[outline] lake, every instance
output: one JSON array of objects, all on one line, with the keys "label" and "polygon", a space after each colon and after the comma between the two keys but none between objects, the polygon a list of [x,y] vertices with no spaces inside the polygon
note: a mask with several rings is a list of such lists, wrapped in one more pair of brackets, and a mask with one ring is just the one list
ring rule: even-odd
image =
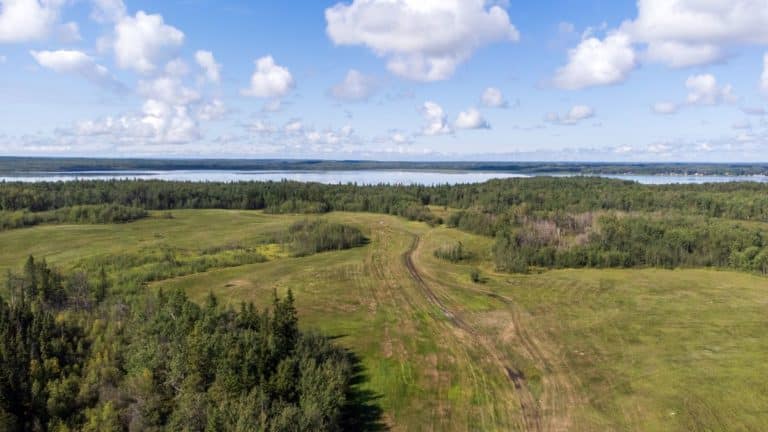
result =
[{"label": "lake", "polygon": [[[0,176],[0,181],[10,182],[14,181],[27,182],[54,181],[136,179],[153,180],[203,182],[272,181],[289,180],[303,182],[314,182],[328,184],[340,184],[354,183],[363,185],[380,184],[424,185],[478,183],[500,178],[528,178],[535,175],[503,172],[451,171],[365,170],[333,171],[225,171],[185,170],[151,171],[136,170],[134,171],[103,171],[40,173],[21,174],[12,176]],[[603,175],[602,177],[633,181],[645,184],[698,184],[712,182],[717,183],[741,181],[768,183],[768,176],[695,176],[673,175]],[[565,177],[570,175],[554,174],[554,176]]]}]

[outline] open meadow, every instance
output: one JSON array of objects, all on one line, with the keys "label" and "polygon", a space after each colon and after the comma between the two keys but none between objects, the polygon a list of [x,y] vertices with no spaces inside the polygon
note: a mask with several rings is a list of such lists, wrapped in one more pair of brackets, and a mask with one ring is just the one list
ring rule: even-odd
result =
[{"label": "open meadow", "polygon": [[[302,327],[318,330],[360,357],[364,378],[357,386],[371,412],[365,429],[418,430],[531,430],[540,431],[651,430],[665,431],[760,430],[768,421],[768,366],[764,361],[768,346],[768,282],[763,276],[707,269],[591,269],[537,270],[527,274],[497,273],[490,252],[494,239],[387,215],[333,212],[318,218],[359,228],[369,240],[364,246],[297,257],[274,239],[295,222],[319,216],[265,214],[258,211],[176,210],[170,215],[154,211],[149,218],[118,225],[43,225],[0,233],[0,271],[18,270],[29,254],[66,270],[93,268],[94,262],[109,263],[110,277],[150,269],[159,276],[142,282],[143,289],[169,292],[179,287],[200,304],[213,292],[222,304],[237,307],[243,301],[269,306],[275,289],[281,295],[292,290]],[[460,240],[467,257],[454,263],[435,256],[434,250]],[[164,273],[153,261],[174,260],[183,271]]]}]

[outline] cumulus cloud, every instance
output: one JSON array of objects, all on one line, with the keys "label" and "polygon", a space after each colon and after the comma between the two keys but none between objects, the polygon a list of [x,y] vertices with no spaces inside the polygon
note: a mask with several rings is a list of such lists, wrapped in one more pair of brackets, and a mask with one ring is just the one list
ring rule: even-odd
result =
[{"label": "cumulus cloud", "polygon": [[117,117],[109,117],[99,120],[90,120],[79,122],[72,131],[74,135],[82,137],[107,136],[117,144],[141,145],[152,144],[184,144],[201,139],[201,135],[198,124],[190,113],[189,106],[174,106],[159,100],[149,99],[144,104],[140,113]]},{"label": "cumulus cloud", "polygon": [[198,92],[185,86],[179,78],[165,76],[154,79],[139,82],[139,93],[148,99],[152,99],[161,101],[170,105],[179,106],[185,106],[200,100],[201,96]]},{"label": "cumulus cloud", "polygon": [[593,37],[590,31],[586,32],[580,44],[569,52],[569,63],[557,72],[554,82],[559,88],[576,89],[600,85],[613,84],[623,81],[640,62],[658,62],[674,68],[680,68],[710,64],[726,57],[733,47],[741,45],[768,45],[768,2],[761,0],[637,0],[637,18],[624,21],[619,27],[608,32],[608,36],[603,40]]},{"label": "cumulus cloud", "polygon": [[58,21],[60,10],[66,0],[0,0],[0,43],[12,43],[25,42],[43,39],[49,35]]},{"label": "cumulus cloud", "polygon": [[287,68],[277,64],[272,56],[268,55],[255,61],[256,69],[251,78],[251,84],[249,88],[242,91],[244,95],[262,98],[279,98],[284,96],[294,88],[295,83],[292,75]]},{"label": "cumulus cloud", "polygon": [[636,19],[622,24],[622,30],[630,34],[633,39],[648,45],[648,56],[650,60],[662,62],[673,67],[682,67],[707,64],[720,59],[724,56],[729,46],[740,44],[768,44],[768,2],[751,0],[706,1],[678,0],[638,0],[638,15]]},{"label": "cumulus cloud", "polygon": [[351,4],[339,3],[325,11],[328,37],[337,45],[363,45],[387,60],[387,68],[394,74],[407,79],[422,81],[435,81],[450,78],[458,66],[470,58],[479,47],[498,41],[516,41],[520,38],[517,30],[512,24],[506,11],[498,5],[489,5],[483,0],[447,0],[435,1],[413,0],[353,0]]},{"label": "cumulus cloud", "polygon": [[32,56],[40,66],[61,73],[73,74],[78,75],[95,84],[115,90],[122,89],[122,85],[114,78],[107,68],[96,63],[94,59],[82,52],[74,50],[59,50],[57,51],[29,51]]},{"label": "cumulus cloud", "polygon": [[377,85],[376,80],[372,77],[367,76],[356,70],[353,69],[348,71],[344,80],[331,88],[330,93],[335,99],[348,102],[367,101],[376,90]]},{"label": "cumulus cloud", "polygon": [[652,107],[653,111],[658,114],[667,115],[675,113],[683,108],[696,106],[717,105],[723,103],[732,103],[737,101],[737,97],[733,94],[733,90],[731,84],[723,85],[719,85],[716,78],[710,74],[690,75],[685,82],[685,86],[688,92],[685,101],[681,102],[664,101],[656,103]]},{"label": "cumulus cloud", "polygon": [[121,68],[134,70],[145,74],[155,71],[157,63],[162,62],[172,57],[183,43],[185,37],[183,32],[165,23],[161,15],[150,15],[140,10],[134,17],[130,16],[122,17],[116,24],[113,45],[117,65]]},{"label": "cumulus cloud", "polygon": [[725,102],[734,102],[736,99],[732,92],[732,85],[719,86],[715,77],[710,74],[693,75],[687,79],[685,85],[689,92],[686,100],[688,104],[695,105],[713,105]]},{"label": "cumulus cloud", "polygon": [[568,63],[557,71],[553,81],[556,86],[563,89],[574,90],[595,86],[614,84],[624,81],[637,64],[637,57],[629,38],[625,33],[615,32],[601,40],[596,37],[590,37],[583,39],[577,47],[570,50]]},{"label": "cumulus cloud", "polygon": [[482,104],[487,107],[494,108],[504,108],[508,106],[508,104],[503,95],[501,91],[498,88],[490,87],[485,89],[481,97]]},{"label": "cumulus cloud", "polygon": [[460,112],[456,120],[455,125],[457,129],[489,129],[490,125],[476,108],[472,107],[464,111]]},{"label": "cumulus cloud", "polygon": [[677,103],[667,101],[659,102],[654,104],[652,108],[655,113],[665,115],[672,114],[677,112],[679,107]]},{"label": "cumulus cloud", "polygon": [[432,136],[452,133],[450,126],[448,125],[446,113],[440,105],[431,101],[426,101],[421,108],[421,112],[425,122],[422,132],[423,135]]},{"label": "cumulus cloud", "polygon": [[649,61],[664,63],[669,66],[675,68],[683,68],[698,65],[711,63],[720,59],[722,55],[721,50],[718,46],[710,44],[702,44],[694,45],[673,41],[659,41],[648,45],[644,58]]},{"label": "cumulus cloud", "polygon": [[212,53],[213,52],[200,50],[195,53],[195,59],[197,63],[203,70],[205,72],[205,76],[207,80],[213,83],[218,83],[220,80],[221,65],[217,63]]},{"label": "cumulus cloud", "polygon": [[595,112],[593,108],[586,105],[574,105],[567,113],[563,115],[551,112],[546,115],[545,120],[550,123],[564,125],[574,125],[584,120],[591,118],[595,116]]},{"label": "cumulus cloud", "polygon": [[[625,21],[604,40],[588,37],[569,53],[569,64],[556,73],[555,84],[559,87],[570,89],[621,82],[641,61],[662,63],[670,67],[679,68],[710,64],[726,57],[733,47],[741,45],[768,45],[768,2],[760,0],[709,0],[705,1],[679,0],[637,0],[638,13],[635,19]],[[634,56],[635,47],[646,48],[638,55]]]},{"label": "cumulus cloud", "polygon": [[132,151],[152,151],[150,146],[159,149],[163,146],[176,146],[187,145],[198,141],[203,137],[200,122],[218,120],[227,114],[226,105],[219,99],[206,100],[198,91],[184,84],[182,75],[167,74],[148,79],[140,80],[137,87],[137,93],[145,99],[141,108],[135,112],[119,116],[111,116],[95,120],[88,120],[77,123],[69,132],[73,136],[81,138],[98,137]]}]

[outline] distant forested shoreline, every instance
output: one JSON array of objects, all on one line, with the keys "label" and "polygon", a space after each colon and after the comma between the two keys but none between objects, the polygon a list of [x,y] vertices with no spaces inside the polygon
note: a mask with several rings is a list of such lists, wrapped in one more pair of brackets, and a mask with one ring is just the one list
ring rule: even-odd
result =
[{"label": "distant forested shoreline", "polygon": [[632,174],[637,175],[668,175],[739,176],[768,175],[768,163],[650,163],[552,162],[438,161],[415,162],[407,161],[319,160],[279,159],[127,159],[69,158],[0,157],[0,175],[17,175],[29,173],[108,172],[138,170],[201,170],[264,171],[284,170],[289,171],[337,171],[382,170],[451,171],[501,172],[525,174],[557,174],[610,175]]},{"label": "distant forested shoreline", "polygon": [[[558,268],[601,267],[723,267],[768,274],[768,234],[758,222],[768,222],[768,185],[756,183],[728,183],[693,185],[643,185],[633,182],[591,177],[535,177],[526,179],[493,180],[482,184],[427,186],[373,185],[330,185],[284,181],[268,182],[208,183],[117,180],[0,184],[0,213],[7,229],[48,222],[97,223],[126,222],[146,216],[143,212],[194,209],[260,210],[274,214],[322,214],[334,211],[365,212],[388,214],[434,225],[444,224],[465,231],[495,238],[493,256],[498,270],[524,273],[532,267]],[[343,238],[343,243],[360,244],[359,235],[334,228],[317,226],[320,236],[304,236],[299,226],[294,234],[308,245],[307,253],[325,249],[325,235]]]}]

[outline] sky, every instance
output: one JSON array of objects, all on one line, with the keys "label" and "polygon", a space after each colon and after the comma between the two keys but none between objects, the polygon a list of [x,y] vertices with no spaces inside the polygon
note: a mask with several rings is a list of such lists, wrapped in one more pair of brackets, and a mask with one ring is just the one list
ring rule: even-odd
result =
[{"label": "sky", "polygon": [[658,162],[768,162],[768,0],[554,0],[542,2],[491,0],[315,0],[303,2],[263,0],[0,0],[0,155],[197,158],[312,158],[333,159]]}]

